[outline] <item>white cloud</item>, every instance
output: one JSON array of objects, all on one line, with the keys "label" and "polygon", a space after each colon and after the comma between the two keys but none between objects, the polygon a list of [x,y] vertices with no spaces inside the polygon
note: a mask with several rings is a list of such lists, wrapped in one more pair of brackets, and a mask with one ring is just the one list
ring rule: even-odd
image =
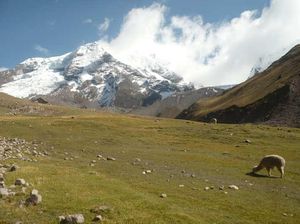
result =
[{"label": "white cloud", "polygon": [[82,21],[84,24],[88,24],[93,23],[93,20],[90,18],[88,18]]},{"label": "white cloud", "polygon": [[34,49],[37,51],[46,55],[50,52],[49,51],[47,48],[43,47],[42,46],[37,44],[37,45],[34,46]]},{"label": "white cloud", "polygon": [[[216,24],[211,24],[203,22],[201,16],[190,17],[184,16],[173,16],[169,23],[166,19],[166,7],[156,3],[146,8],[138,8],[132,9],[124,19],[120,32],[117,37],[109,41],[103,39],[98,41],[108,50],[119,59],[134,66],[141,66],[142,62],[136,59],[133,55],[146,56],[153,55],[174,71],[183,76],[186,81],[190,81],[197,85],[213,85],[232,84],[242,82],[248,77],[251,70],[259,61],[271,61],[277,59],[294,45],[300,42],[300,0],[272,0],[269,7],[264,8],[261,14],[256,11],[248,11],[242,12],[240,16],[231,20]],[[99,26],[99,30],[103,31],[107,30],[110,21],[107,19]]]},{"label": "white cloud", "polygon": [[105,18],[103,22],[104,23],[99,24],[98,29],[100,35],[101,35],[106,31],[108,30],[110,23],[110,19],[106,18]]},{"label": "white cloud", "polygon": [[0,72],[8,70],[8,68],[4,67],[0,67]]}]

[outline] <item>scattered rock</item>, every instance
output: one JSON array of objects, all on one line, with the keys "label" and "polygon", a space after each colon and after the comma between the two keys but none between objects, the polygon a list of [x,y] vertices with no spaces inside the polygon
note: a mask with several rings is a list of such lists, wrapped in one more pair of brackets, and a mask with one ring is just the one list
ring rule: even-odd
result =
[{"label": "scattered rock", "polygon": [[60,223],[61,223],[65,220],[65,216],[58,216],[59,222]]},{"label": "scattered rock", "polygon": [[182,184],[178,186],[181,188],[183,188],[185,186]]},{"label": "scattered rock", "polygon": [[220,186],[219,189],[220,190],[224,190],[226,188],[224,186]]},{"label": "scattered rock", "polygon": [[210,186],[209,188],[208,186],[204,188],[205,191],[210,190]]},{"label": "scattered rock", "polygon": [[95,207],[91,209],[90,208],[90,212],[101,215],[109,213],[112,211],[112,208],[106,205],[102,205]]},{"label": "scattered rock", "polygon": [[16,178],[15,185],[18,186],[25,186],[26,182],[24,179],[19,179],[21,178],[17,179]]},{"label": "scattered rock", "polygon": [[163,193],[159,196],[162,198],[167,198],[167,194]]},{"label": "scattered rock", "polygon": [[115,161],[117,159],[113,157],[107,157],[106,159],[109,161]]},{"label": "scattered rock", "polygon": [[9,196],[9,192],[7,188],[0,188],[0,195],[1,197],[5,197]]},{"label": "scattered rock", "polygon": [[239,190],[239,187],[235,185],[229,185],[228,188],[230,189]]},{"label": "scattered rock", "polygon": [[62,224],[80,224],[84,223],[84,216],[81,214],[72,214],[74,215],[61,216],[57,217],[59,218],[59,223]]},{"label": "scattered rock", "polygon": [[27,206],[32,205],[36,205],[42,202],[42,197],[39,193],[38,195],[38,191],[34,189],[34,190],[31,191],[30,197],[26,199],[25,203]]},{"label": "scattered rock", "polygon": [[135,158],[134,162],[138,162],[137,163],[141,162],[141,159],[139,158]]},{"label": "scattered rock", "polygon": [[[22,139],[16,138],[9,138],[1,137],[0,135],[0,160],[17,159],[24,161],[31,161],[31,158],[27,157],[26,156],[26,155],[31,156],[33,155],[33,151],[37,152],[36,153],[36,157],[37,156],[41,155],[36,151],[37,149],[38,144],[35,142],[28,142]],[[8,171],[15,171],[17,167],[10,167],[13,169],[8,169]]]},{"label": "scattered rock", "polygon": [[96,217],[92,220],[95,222],[99,222],[103,221],[103,217],[100,215],[96,215],[98,216],[94,216]]},{"label": "scattered rock", "polygon": [[34,189],[31,191],[31,195],[38,195],[38,190]]},{"label": "scattered rock", "polygon": [[12,165],[9,169],[10,172],[13,172],[17,170],[18,169],[20,168],[16,165]]},{"label": "scattered rock", "polygon": [[246,143],[250,144],[251,143],[253,142],[249,139],[246,139],[245,142]]}]

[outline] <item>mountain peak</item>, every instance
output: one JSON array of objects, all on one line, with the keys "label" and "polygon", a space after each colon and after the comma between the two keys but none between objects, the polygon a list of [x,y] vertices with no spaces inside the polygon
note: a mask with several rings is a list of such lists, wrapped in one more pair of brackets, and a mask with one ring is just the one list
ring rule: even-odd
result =
[{"label": "mountain peak", "polygon": [[5,80],[0,76],[0,91],[17,97],[26,98],[41,96],[48,99],[46,101],[57,103],[65,103],[80,106],[87,106],[92,107],[107,106],[134,107],[151,104],[156,100],[163,98],[173,93],[192,89],[193,87],[184,83],[181,77],[165,68],[157,63],[147,62],[144,67],[135,68],[116,59],[98,43],[94,42],[83,45],[79,47],[74,51],[60,56],[45,58],[31,58],[24,61],[13,69],[6,73]]}]

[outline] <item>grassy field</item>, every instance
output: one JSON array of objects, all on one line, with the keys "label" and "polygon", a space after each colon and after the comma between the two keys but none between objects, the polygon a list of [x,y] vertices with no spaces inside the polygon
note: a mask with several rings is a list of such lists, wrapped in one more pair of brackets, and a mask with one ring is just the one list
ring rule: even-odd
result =
[{"label": "grassy field", "polygon": [[[250,125],[238,125],[206,124],[181,120],[146,118],[103,113],[86,115],[78,113],[75,117],[67,116],[0,116],[0,137],[16,137],[40,142],[38,151],[47,150],[51,156],[40,158],[35,162],[26,162],[18,160],[4,161],[18,164],[21,168],[15,172],[7,173],[6,177],[8,186],[14,183],[15,178],[23,178],[39,191],[43,197],[42,203],[36,206],[19,208],[17,203],[25,196],[16,196],[0,200],[0,223],[13,223],[18,220],[29,224],[58,223],[58,215],[81,213],[85,216],[86,223],[91,223],[95,215],[89,210],[100,205],[108,205],[111,209],[103,215],[105,219],[104,223],[185,223],[205,223],[209,224],[218,223],[230,224],[279,223],[300,223],[300,130],[298,129]],[[287,161],[285,179],[249,176],[245,174],[266,154],[281,154]],[[116,161],[97,160],[98,154],[115,157]],[[238,185],[239,190],[227,189],[230,184]],[[97,161],[94,167],[89,166],[92,159]],[[207,186],[215,186],[212,190],[204,191]],[[152,170],[151,174],[142,174],[146,170]],[[163,193],[167,193],[166,199],[159,196]],[[225,186],[225,190],[218,190],[221,185]],[[250,139],[251,143],[245,143],[245,139]],[[132,165],[136,158],[141,160]],[[64,161],[66,157],[75,159]],[[279,176],[278,170],[272,173]],[[265,170],[260,174],[266,174]]]}]

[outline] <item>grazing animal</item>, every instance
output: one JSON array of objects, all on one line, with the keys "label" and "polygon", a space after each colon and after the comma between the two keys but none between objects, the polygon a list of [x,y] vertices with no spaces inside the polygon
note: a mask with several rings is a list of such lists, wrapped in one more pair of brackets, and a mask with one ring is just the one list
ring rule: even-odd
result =
[{"label": "grazing animal", "polygon": [[281,178],[283,178],[284,172],[285,163],[285,159],[282,157],[278,155],[267,155],[263,157],[258,166],[255,166],[252,171],[254,173],[255,173],[263,169],[264,168],[266,168],[268,173],[268,176],[271,176],[271,168],[272,170],[275,166],[278,169],[281,174]]}]

